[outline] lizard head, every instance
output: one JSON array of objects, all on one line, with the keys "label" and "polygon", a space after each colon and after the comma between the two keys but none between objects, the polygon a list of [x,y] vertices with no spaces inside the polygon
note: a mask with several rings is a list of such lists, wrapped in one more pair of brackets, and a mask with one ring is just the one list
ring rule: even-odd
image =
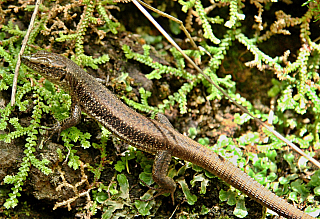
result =
[{"label": "lizard head", "polygon": [[36,71],[48,80],[65,88],[68,87],[68,81],[64,79],[69,76],[68,75],[68,62],[72,62],[72,61],[63,56],[58,54],[52,53],[42,50],[30,55],[24,55],[21,57],[21,61],[30,68]]}]

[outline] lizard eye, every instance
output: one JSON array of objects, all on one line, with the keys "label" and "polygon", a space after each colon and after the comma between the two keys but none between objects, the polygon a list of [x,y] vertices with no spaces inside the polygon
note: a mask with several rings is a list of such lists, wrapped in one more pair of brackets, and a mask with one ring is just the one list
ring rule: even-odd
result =
[{"label": "lizard eye", "polygon": [[46,65],[42,64],[40,64],[40,68],[43,69],[47,68],[46,67]]}]

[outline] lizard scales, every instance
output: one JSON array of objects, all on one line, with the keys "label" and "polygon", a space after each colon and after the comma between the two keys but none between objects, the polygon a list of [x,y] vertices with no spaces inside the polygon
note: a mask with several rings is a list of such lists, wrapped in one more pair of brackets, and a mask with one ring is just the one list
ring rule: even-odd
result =
[{"label": "lizard scales", "polygon": [[313,217],[296,208],[264,187],[223,157],[217,154],[211,150],[176,131],[166,119],[160,117],[159,121],[147,118],[136,112],[124,104],[110,91],[68,58],[57,54],[44,51],[40,51],[29,56],[22,56],[22,62],[39,73],[50,81],[60,86],[71,95],[72,103],[72,110],[71,117],[63,122],[61,130],[74,126],[80,119],[81,111],[83,111],[96,120],[121,139],[141,150],[151,153],[156,154],[153,170],[153,177],[163,190],[160,194],[166,192],[170,192],[172,196],[176,186],[173,180],[165,175],[166,173],[172,156],[191,162],[207,170],[247,195],[251,198],[282,216],[295,219],[312,219]]}]

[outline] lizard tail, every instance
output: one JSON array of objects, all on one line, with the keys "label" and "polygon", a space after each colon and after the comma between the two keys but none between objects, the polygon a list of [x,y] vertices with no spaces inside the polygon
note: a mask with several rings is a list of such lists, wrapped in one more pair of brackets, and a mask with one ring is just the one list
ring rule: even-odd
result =
[{"label": "lizard tail", "polygon": [[[223,180],[237,189],[243,192],[251,198],[282,216],[287,218],[298,219],[315,219],[313,217],[296,208],[283,199],[279,197],[264,187],[256,181],[226,159],[207,148],[190,139],[185,138],[181,138],[178,140],[185,141],[179,143],[174,149],[172,155],[189,161],[205,169],[214,174]],[[185,147],[186,144],[189,147]]]}]

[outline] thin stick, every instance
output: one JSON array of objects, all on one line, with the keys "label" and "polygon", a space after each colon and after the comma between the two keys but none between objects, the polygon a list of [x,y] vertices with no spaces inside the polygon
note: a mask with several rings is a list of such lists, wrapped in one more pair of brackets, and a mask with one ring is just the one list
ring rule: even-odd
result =
[{"label": "thin stick", "polygon": [[15,73],[13,81],[12,91],[11,98],[11,105],[12,107],[15,103],[15,98],[17,87],[17,82],[19,73],[19,69],[21,64],[21,55],[23,54],[28,40],[32,29],[34,25],[35,19],[38,12],[39,6],[41,2],[41,0],[37,0],[33,14],[26,34],[23,40],[20,52],[19,52],[15,69]]},{"label": "thin stick", "polygon": [[171,20],[172,20],[180,25],[180,28],[185,34],[190,41],[193,47],[198,50],[198,48],[191,36],[183,24],[184,23],[180,20],[159,10],[155,8],[154,8],[147,4],[139,0],[137,0],[139,3],[151,10],[152,10],[157,13]]},{"label": "thin stick", "polygon": [[194,63],[192,59],[185,54],[182,50],[175,42],[166,32],[153,18],[136,0],[132,0],[132,1],[136,6],[150,21],[161,33],[183,56],[196,70],[204,76],[207,81],[208,81],[222,93],[234,104],[244,112],[246,113],[253,118],[256,122],[264,127],[269,131],[273,133],[276,137],[284,142],[296,151],[296,152],[305,157],[311,162],[319,168],[320,168],[320,163],[316,160],[302,151],[301,149],[281,135],[281,134],[276,131],[271,127],[265,124],[260,120],[254,116],[244,107],[239,104],[232,98],[221,88],[217,85]]}]

